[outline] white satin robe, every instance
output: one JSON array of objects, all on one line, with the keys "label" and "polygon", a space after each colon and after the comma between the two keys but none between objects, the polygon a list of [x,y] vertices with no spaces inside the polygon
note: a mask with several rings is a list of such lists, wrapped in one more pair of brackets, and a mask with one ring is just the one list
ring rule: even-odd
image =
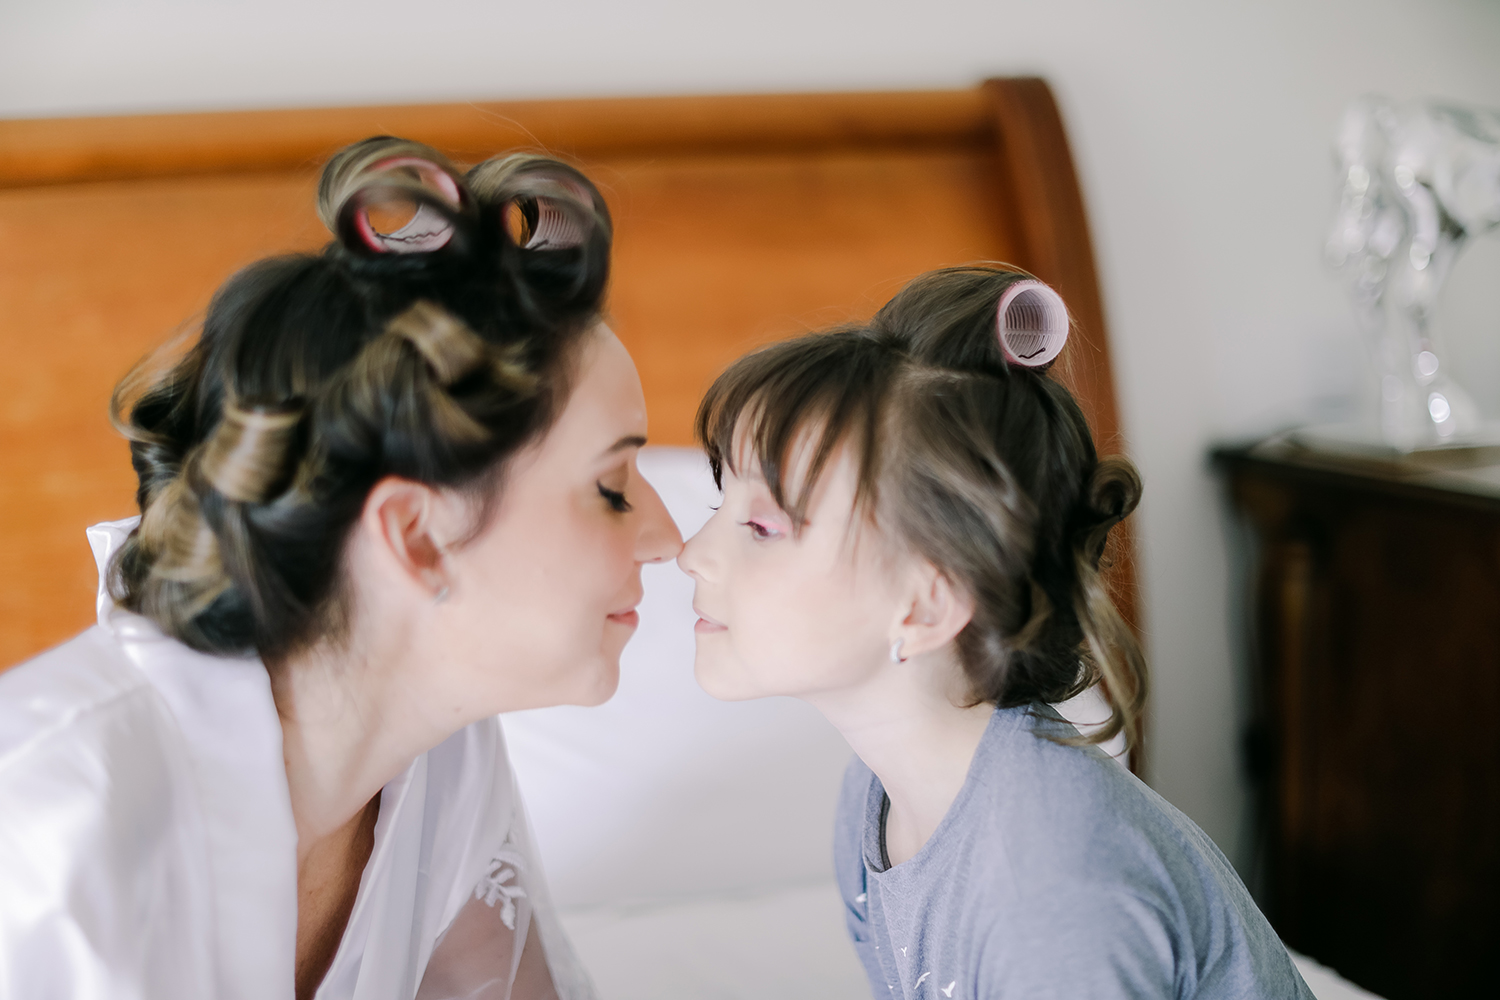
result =
[{"label": "white satin robe", "polygon": [[[88,536],[101,570],[97,625],[63,645],[0,675],[0,1000],[59,998],[140,998],[144,1000],[276,1000],[293,997],[297,913],[296,838],[282,756],[282,735],[266,672],[258,659],[208,657],[164,636],[149,620],[115,607],[102,583],[103,569],[137,519],[91,527]],[[474,723],[418,758],[382,791],[374,846],[343,938],[317,1000],[541,1000],[593,1000],[593,991],[551,910],[497,717]]]}]

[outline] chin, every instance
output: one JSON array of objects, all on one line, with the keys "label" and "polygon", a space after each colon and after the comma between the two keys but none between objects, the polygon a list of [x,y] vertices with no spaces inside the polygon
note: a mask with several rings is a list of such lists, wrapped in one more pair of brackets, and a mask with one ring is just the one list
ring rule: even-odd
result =
[{"label": "chin", "polygon": [[700,687],[708,694],[718,700],[729,702],[750,700],[761,697],[765,694],[741,682],[737,684],[735,678],[726,676],[729,672],[721,666],[713,665],[700,656],[695,658],[694,671],[695,678]]},{"label": "chin", "polygon": [[617,691],[620,675],[618,653],[613,657],[606,657],[598,665],[592,682],[569,703],[583,707],[595,707],[609,701]]}]

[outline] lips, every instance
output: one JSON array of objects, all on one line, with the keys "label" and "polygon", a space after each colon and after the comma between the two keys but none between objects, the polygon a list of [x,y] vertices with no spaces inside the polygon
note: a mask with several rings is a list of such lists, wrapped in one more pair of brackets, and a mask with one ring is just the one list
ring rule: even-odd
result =
[{"label": "lips", "polygon": [[636,609],[641,599],[641,595],[636,595],[627,606],[606,616],[609,621],[633,628],[639,624],[639,615]]},{"label": "lips", "polygon": [[699,620],[695,624],[694,629],[697,634],[709,634],[727,631],[727,626],[724,625],[702,613],[695,605],[694,610],[699,616]]}]

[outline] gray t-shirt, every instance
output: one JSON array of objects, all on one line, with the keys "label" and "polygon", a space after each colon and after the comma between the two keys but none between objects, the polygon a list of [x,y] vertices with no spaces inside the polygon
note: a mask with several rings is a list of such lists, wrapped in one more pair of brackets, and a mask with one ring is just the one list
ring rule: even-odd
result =
[{"label": "gray t-shirt", "polygon": [[888,803],[881,782],[857,757],[847,770],[837,814],[835,860],[849,928],[877,999],[928,1000],[1139,998],[1313,998],[1280,941],[1221,852],[1193,822],[1097,748],[1063,746],[1042,736],[1077,734],[1049,708],[996,709],[982,737],[963,787],[933,835],[915,856],[894,868],[885,860],[883,822]]}]

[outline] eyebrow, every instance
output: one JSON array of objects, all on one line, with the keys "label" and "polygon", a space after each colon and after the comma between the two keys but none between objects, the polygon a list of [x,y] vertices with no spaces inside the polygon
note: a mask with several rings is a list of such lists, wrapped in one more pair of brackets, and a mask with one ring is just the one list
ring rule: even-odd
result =
[{"label": "eyebrow", "polygon": [[646,437],[641,435],[628,435],[621,438],[602,453],[601,457],[609,456],[625,449],[633,447],[639,448],[644,447],[647,443]]}]

